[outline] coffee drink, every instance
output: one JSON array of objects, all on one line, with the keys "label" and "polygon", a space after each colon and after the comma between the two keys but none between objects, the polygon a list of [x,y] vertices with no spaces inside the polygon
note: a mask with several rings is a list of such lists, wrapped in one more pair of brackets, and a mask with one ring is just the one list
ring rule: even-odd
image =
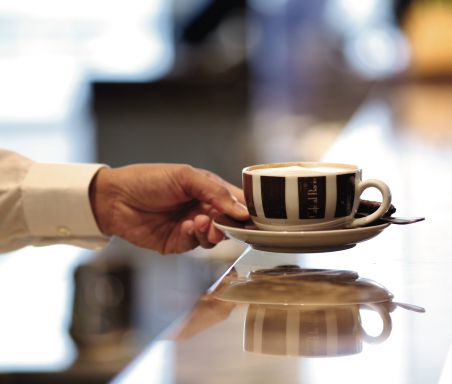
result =
[{"label": "coffee drink", "polygon": [[334,167],[326,167],[316,166],[310,167],[298,165],[293,165],[291,166],[285,166],[270,168],[258,168],[249,172],[252,174],[274,176],[311,176],[320,173],[333,174],[341,171],[346,172],[347,170],[346,168]]}]

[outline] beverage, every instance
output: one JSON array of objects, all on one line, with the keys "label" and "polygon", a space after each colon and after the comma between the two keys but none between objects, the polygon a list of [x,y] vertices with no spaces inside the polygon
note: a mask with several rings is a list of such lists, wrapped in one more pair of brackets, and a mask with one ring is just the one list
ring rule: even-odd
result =
[{"label": "beverage", "polygon": [[342,167],[313,166],[311,167],[304,165],[293,165],[291,166],[287,166],[264,168],[257,168],[250,171],[250,174],[262,175],[273,176],[310,176],[318,174],[335,174],[339,172],[343,172],[346,173],[349,169]]}]

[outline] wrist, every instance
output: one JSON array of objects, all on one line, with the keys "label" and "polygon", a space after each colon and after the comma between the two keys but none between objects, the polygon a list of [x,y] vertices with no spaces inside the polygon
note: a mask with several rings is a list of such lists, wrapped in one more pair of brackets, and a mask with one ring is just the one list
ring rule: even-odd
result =
[{"label": "wrist", "polygon": [[114,189],[112,185],[112,179],[111,175],[112,169],[106,167],[100,169],[96,174],[90,184],[89,191],[89,197],[93,213],[100,231],[106,235],[112,236],[110,228],[110,220],[114,198]]}]

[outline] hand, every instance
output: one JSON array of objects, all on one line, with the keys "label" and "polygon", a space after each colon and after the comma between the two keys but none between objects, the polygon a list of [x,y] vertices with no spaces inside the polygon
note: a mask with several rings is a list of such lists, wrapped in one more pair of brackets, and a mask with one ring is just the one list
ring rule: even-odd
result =
[{"label": "hand", "polygon": [[177,340],[188,340],[209,328],[227,319],[233,310],[237,305],[236,303],[224,301],[216,299],[210,295],[203,295],[198,302],[190,312],[189,316],[185,319],[181,326],[173,332],[172,339]]},{"label": "hand", "polygon": [[214,217],[220,213],[224,213],[238,220],[246,220],[249,216],[244,203],[243,192],[211,172],[186,165],[176,164],[142,164],[113,169],[109,168],[100,169],[90,187],[90,199],[97,222],[101,231],[108,235],[116,235],[138,246],[155,250],[163,254],[185,252],[199,245],[205,248],[210,248],[225,238],[223,233],[214,227],[212,221]]},{"label": "hand", "polygon": [[174,340],[186,340],[190,339],[199,333],[227,319],[238,303],[218,299],[220,292],[226,289],[238,279],[238,273],[234,266],[232,266],[225,276],[222,278],[210,289],[208,294],[203,295],[193,309],[191,310],[189,315],[178,329],[173,332],[173,336]]}]

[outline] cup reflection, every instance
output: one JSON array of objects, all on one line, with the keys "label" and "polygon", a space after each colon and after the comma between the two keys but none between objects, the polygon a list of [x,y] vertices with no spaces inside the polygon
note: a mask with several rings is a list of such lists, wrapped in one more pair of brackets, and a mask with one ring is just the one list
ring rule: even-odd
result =
[{"label": "cup reflection", "polygon": [[[246,315],[244,335],[244,347],[246,351],[277,355],[285,355],[317,357],[328,356],[337,356],[361,353],[363,342],[378,343],[385,341],[390,335],[392,325],[389,313],[383,305],[377,304],[330,306],[324,307],[292,308],[284,306],[251,304]],[[380,334],[376,336],[369,335],[366,331],[359,312],[364,308],[375,311],[380,315],[382,322],[382,329]]]},{"label": "cup reflection", "polygon": [[[358,273],[346,270],[304,269],[294,265],[283,265],[274,268],[251,271],[245,278],[226,278],[221,289],[214,293],[217,299],[229,302],[248,304],[244,327],[243,346],[245,351],[264,354],[315,357],[326,357],[356,354],[362,351],[364,343],[375,344],[384,342],[390,335],[392,328],[391,313],[397,306],[418,311],[417,307],[393,302],[393,295],[383,286],[372,280],[359,277]],[[371,311],[379,318],[380,330],[377,334],[368,332],[362,314],[364,310]]]}]

